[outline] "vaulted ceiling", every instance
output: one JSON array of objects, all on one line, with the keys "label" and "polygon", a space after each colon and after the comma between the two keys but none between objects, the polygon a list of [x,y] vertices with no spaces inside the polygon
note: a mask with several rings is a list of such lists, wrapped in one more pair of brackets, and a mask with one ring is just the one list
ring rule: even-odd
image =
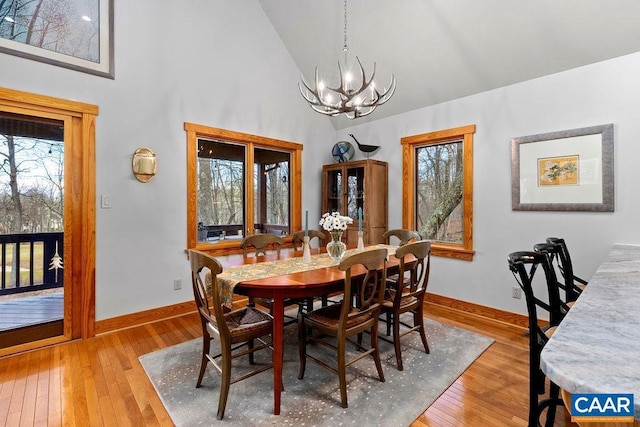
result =
[{"label": "vaulted ceiling", "polygon": [[[389,116],[631,53],[640,51],[640,0],[348,0],[348,43],[350,60],[358,56],[368,74],[372,71],[374,60],[377,64],[376,79],[379,85],[388,85],[392,72],[397,80],[397,90],[392,99],[368,117],[352,120],[343,117],[331,119],[336,129]],[[298,67],[310,83],[317,65],[321,74],[337,82],[337,61],[343,60],[344,16],[344,0],[258,0]],[[307,104],[301,99],[301,107]]]}]

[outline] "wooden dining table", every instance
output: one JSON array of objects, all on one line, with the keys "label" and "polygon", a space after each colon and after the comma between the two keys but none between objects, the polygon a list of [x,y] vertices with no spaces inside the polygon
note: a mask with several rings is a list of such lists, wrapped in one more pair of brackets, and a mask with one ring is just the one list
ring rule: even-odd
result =
[{"label": "wooden dining table", "polygon": [[[316,297],[343,291],[344,285],[345,273],[337,268],[338,262],[331,266],[262,278],[255,278],[247,280],[242,280],[236,283],[233,291],[238,294],[251,297],[269,298],[273,300],[272,314],[273,318],[273,363],[274,415],[280,415],[282,385],[281,381],[283,366],[284,324],[285,300],[292,298],[305,298]],[[216,257],[224,268],[245,265],[258,264],[264,262],[282,260],[293,257],[302,257],[302,251],[295,251],[291,249],[283,249],[279,257],[275,253],[243,259],[241,255],[232,255]],[[388,249],[390,254],[387,264],[388,272],[392,273],[398,269],[399,261],[394,255],[395,247],[385,245]],[[355,266],[352,271],[352,278],[364,277],[366,270],[361,266]],[[317,253],[313,257],[328,255]],[[377,245],[365,249],[371,249],[382,245]]]}]

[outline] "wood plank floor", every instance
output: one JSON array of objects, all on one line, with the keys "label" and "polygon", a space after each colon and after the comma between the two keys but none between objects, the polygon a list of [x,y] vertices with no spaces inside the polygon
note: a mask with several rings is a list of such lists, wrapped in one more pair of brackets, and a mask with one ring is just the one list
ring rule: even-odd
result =
[{"label": "wood plank floor", "polygon": [[41,323],[46,323],[55,320],[59,320],[63,319],[64,305],[64,299],[62,290],[55,292],[50,292],[37,295],[19,294],[15,295],[10,298],[4,297],[0,298],[0,331],[23,327]]},{"label": "wood plank floor", "polygon": [[[0,426],[171,426],[172,422],[138,361],[138,356],[201,336],[199,320],[194,313],[103,335],[83,341],[75,341],[0,359]],[[528,409],[528,360],[527,339],[522,336],[522,329],[429,305],[426,310],[428,317],[490,336],[497,341],[471,365],[467,371],[414,422],[411,426],[526,426]],[[560,407],[555,427],[570,426],[569,415]],[[217,396],[212,396],[212,406],[217,405]]]}]

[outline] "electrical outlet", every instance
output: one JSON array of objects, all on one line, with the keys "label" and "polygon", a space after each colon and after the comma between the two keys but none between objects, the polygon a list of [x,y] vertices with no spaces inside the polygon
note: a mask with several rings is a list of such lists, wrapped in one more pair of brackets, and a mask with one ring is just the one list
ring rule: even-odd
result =
[{"label": "electrical outlet", "polygon": [[180,290],[182,287],[182,280],[180,279],[175,279],[174,282],[174,290]]},{"label": "electrical outlet", "polygon": [[512,289],[512,298],[519,299],[521,299],[522,295],[522,291],[519,287],[515,286],[513,286]]}]

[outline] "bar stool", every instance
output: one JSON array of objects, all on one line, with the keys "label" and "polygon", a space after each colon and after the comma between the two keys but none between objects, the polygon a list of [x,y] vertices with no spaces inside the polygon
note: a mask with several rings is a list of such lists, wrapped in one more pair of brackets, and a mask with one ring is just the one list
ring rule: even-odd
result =
[{"label": "bar stool", "polygon": [[551,267],[551,271],[552,275],[551,280],[555,282],[559,292],[563,289],[564,299],[560,298],[560,307],[562,314],[562,318],[567,313],[577,297],[575,290],[559,280],[554,267],[554,264],[561,255],[561,246],[555,243],[540,243],[533,246],[534,251],[542,254],[546,257],[548,262]]},{"label": "bar stool", "polygon": [[573,270],[572,261],[564,238],[550,237],[546,239],[547,243],[558,245],[559,248],[554,260],[557,265],[558,269],[563,277],[565,286],[568,293],[568,301],[575,301],[579,295],[584,289],[588,282],[575,275]]},{"label": "bar stool", "polygon": [[[512,252],[508,257],[508,266],[525,295],[529,321],[529,354],[530,360],[529,391],[529,411],[528,426],[533,427],[539,425],[539,419],[543,411],[548,408],[545,426],[549,427],[553,426],[556,410],[556,406],[564,404],[560,396],[560,387],[550,380],[550,398],[539,400],[539,396],[545,393],[546,376],[540,368],[540,356],[542,349],[561,321],[563,316],[559,291],[553,268],[544,254],[530,251]],[[535,274],[541,265],[543,269],[548,292],[548,304],[534,295],[532,286]],[[538,308],[549,312],[549,327],[541,327],[539,323]]]}]

